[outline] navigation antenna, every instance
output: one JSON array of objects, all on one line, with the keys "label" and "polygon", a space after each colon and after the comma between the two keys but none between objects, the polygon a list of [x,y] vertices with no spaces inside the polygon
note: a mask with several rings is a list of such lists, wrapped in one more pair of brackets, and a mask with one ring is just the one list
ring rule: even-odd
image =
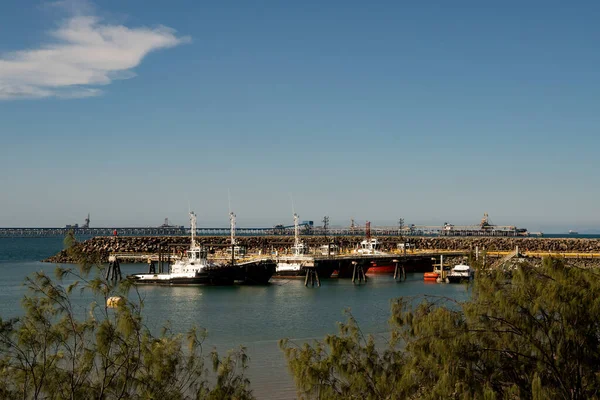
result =
[{"label": "navigation antenna", "polygon": [[232,250],[232,254],[234,250],[233,247],[234,246],[236,242],[235,238],[236,222],[236,216],[231,210],[231,200],[230,191],[228,188],[228,205],[229,209],[230,227],[231,242]]},{"label": "navigation antenna", "polygon": [[290,199],[292,204],[292,208],[294,221],[294,226],[295,246],[297,249],[300,244],[299,229],[299,217],[295,212],[295,210],[293,198],[291,192],[290,195]]},{"label": "navigation antenna", "polygon": [[294,218],[294,228],[295,242],[295,246],[299,246],[300,242],[299,233],[299,216],[295,213],[293,214]]},{"label": "navigation antenna", "polygon": [[230,222],[231,240],[231,244],[233,247],[236,243],[235,237],[236,223],[236,215],[232,212],[229,213],[230,218]]},{"label": "navigation antenna", "polygon": [[190,211],[190,216],[191,236],[191,247],[196,247],[195,239],[196,229],[196,216],[194,212],[192,211]]}]

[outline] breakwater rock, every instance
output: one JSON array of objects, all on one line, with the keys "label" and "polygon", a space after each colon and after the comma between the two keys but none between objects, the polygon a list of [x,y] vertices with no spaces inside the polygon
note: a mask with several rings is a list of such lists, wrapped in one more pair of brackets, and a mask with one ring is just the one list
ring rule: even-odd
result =
[{"label": "breakwater rock", "polygon": [[[377,237],[381,244],[381,250],[386,251],[397,250],[399,243],[409,242],[418,250],[433,250],[474,251],[477,246],[480,251],[507,251],[514,250],[517,245],[521,252],[561,252],[600,253],[600,239],[558,238],[521,238],[499,237],[407,237],[403,238],[391,237]],[[179,253],[186,250],[190,244],[190,238],[186,236],[168,236],[166,237],[96,237],[77,244],[84,253],[90,254],[95,253],[100,254],[103,260],[107,262],[109,253],[125,253],[150,252]],[[256,251],[261,250],[265,254],[269,254],[273,251],[286,252],[294,242],[294,237],[284,236],[257,236],[253,237],[236,237],[238,245],[247,247],[249,251]],[[305,236],[301,239],[312,248],[332,242],[337,244],[340,248],[345,250],[356,248],[364,238],[357,236],[349,236],[328,238],[313,236]],[[196,241],[207,246],[214,251],[222,250],[228,246],[229,237],[223,236],[199,236]],[[73,262],[64,250],[56,255],[44,260],[45,262],[62,263]]]}]

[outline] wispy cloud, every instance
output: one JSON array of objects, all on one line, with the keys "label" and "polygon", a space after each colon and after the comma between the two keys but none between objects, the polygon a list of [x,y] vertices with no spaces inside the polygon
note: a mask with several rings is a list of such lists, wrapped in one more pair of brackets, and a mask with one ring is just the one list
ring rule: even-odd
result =
[{"label": "wispy cloud", "polygon": [[189,37],[177,36],[175,30],[162,26],[151,28],[129,28],[125,26],[105,24],[95,16],[74,15],[49,34],[54,40],[52,44],[42,45],[39,49],[24,50],[0,56],[0,99],[39,98],[48,97],[77,98],[95,96],[103,92],[97,87],[110,84],[113,80],[131,78],[136,74],[131,70],[139,65],[145,56],[154,50],[173,47],[189,41]]}]

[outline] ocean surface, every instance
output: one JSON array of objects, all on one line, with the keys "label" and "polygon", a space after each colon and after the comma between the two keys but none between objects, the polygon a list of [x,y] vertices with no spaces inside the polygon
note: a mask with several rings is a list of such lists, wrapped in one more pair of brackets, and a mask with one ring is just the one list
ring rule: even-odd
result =
[{"label": "ocean surface", "polygon": [[[465,285],[441,285],[422,282],[422,274],[408,274],[406,282],[396,283],[391,276],[371,276],[367,284],[353,284],[350,280],[324,279],[321,287],[304,287],[303,280],[272,280],[271,285],[259,287],[201,287],[140,287],[140,292],[145,300],[145,312],[148,327],[155,332],[168,320],[174,331],[183,332],[195,325],[208,329],[207,349],[215,348],[222,354],[241,345],[246,346],[250,359],[249,376],[254,394],[260,399],[295,399],[296,392],[282,352],[278,347],[278,339],[289,338],[298,343],[323,338],[328,334],[337,333],[337,322],[347,320],[342,311],[349,308],[364,332],[386,339],[389,331],[390,301],[398,297],[425,294],[446,296],[458,299],[467,299],[469,295]],[[4,319],[22,314],[21,300],[26,291],[23,283],[26,276],[40,270],[52,273],[56,265],[39,261],[62,250],[62,238],[0,238],[0,316]],[[144,271],[144,264],[126,264],[121,266],[124,274]],[[88,296],[75,295],[74,303],[83,307],[92,301]]]}]

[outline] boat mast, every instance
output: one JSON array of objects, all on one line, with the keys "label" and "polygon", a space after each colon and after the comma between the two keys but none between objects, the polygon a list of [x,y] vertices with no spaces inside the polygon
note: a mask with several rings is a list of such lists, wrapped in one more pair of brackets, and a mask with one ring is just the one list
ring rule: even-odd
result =
[{"label": "boat mast", "polygon": [[236,243],[235,237],[236,223],[236,215],[232,212],[230,212],[230,220],[231,240],[231,244],[233,247]]},{"label": "boat mast", "polygon": [[191,247],[196,247],[195,239],[196,229],[196,216],[194,212],[192,211],[190,211],[190,216],[191,236]]},{"label": "boat mast", "polygon": [[298,247],[300,243],[299,232],[299,217],[295,212],[294,215],[294,225],[295,243],[295,247]]}]

